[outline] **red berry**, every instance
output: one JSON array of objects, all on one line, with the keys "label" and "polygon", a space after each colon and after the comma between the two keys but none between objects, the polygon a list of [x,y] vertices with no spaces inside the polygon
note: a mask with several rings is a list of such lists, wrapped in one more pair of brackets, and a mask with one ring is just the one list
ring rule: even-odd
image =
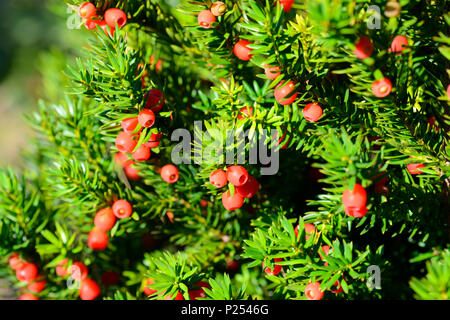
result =
[{"label": "red berry", "polygon": [[369,210],[365,207],[345,207],[345,213],[350,216],[360,218],[365,216],[368,211]]},{"label": "red berry", "polygon": [[198,22],[201,27],[206,28],[210,28],[212,23],[216,22],[216,18],[214,14],[209,10],[202,10],[198,15]]},{"label": "red berry", "polygon": [[[271,275],[276,275],[281,272],[283,266],[275,264],[273,268],[273,270],[267,266],[264,270],[266,274]],[[283,260],[280,258],[275,258],[274,260],[275,262],[279,262]],[[263,262],[263,266],[264,268],[264,264]]]},{"label": "red berry", "polygon": [[436,123],[436,118],[435,116],[431,116],[428,120],[427,122],[432,129],[433,127],[435,131],[438,132],[439,130],[439,128],[437,124]]},{"label": "red berry", "polygon": [[138,142],[134,140],[132,136],[127,133],[122,131],[117,136],[115,142],[115,144],[117,148],[120,152],[127,153],[131,153],[132,151],[135,147],[137,143]]},{"label": "red berry", "polygon": [[139,161],[145,161],[149,159],[151,155],[150,148],[147,144],[142,144],[136,151],[132,153],[132,156],[134,160]]},{"label": "red berry", "polygon": [[170,211],[167,211],[166,214],[168,217],[171,223],[175,222],[174,221],[173,218],[174,220],[174,213]]},{"label": "red berry", "polygon": [[242,186],[246,183],[249,177],[247,170],[243,167],[239,165],[233,165],[229,167],[228,167],[226,172],[227,180],[232,184],[237,187]]},{"label": "red berry", "polygon": [[293,5],[294,1],[295,0],[278,0],[282,7],[284,12],[286,12],[290,11]]},{"label": "red berry", "polygon": [[28,289],[33,292],[37,292],[36,293],[40,292],[44,290],[46,286],[46,281],[44,280],[42,280],[42,276],[40,275],[39,275],[34,282],[28,285]]},{"label": "red berry", "polygon": [[38,269],[36,265],[32,263],[22,263],[16,270],[16,276],[18,280],[24,282],[28,282],[33,281],[36,277],[38,273]]},{"label": "red berry", "polygon": [[181,292],[178,292],[174,300],[185,300]]},{"label": "red berry", "polygon": [[389,52],[394,53],[397,55],[401,54],[403,50],[405,50],[408,45],[408,41],[406,37],[402,35],[398,35],[396,36],[395,36],[391,44],[391,46],[389,50]]},{"label": "red berry", "polygon": [[126,14],[121,10],[117,8],[111,8],[107,10],[106,10],[104,14],[104,19],[107,24],[108,25],[112,28],[115,28],[116,22],[119,28],[120,28],[124,26],[126,24],[127,20]]},{"label": "red berry", "polygon": [[89,279],[84,279],[81,283],[79,290],[79,295],[82,300],[93,300],[97,298],[100,294],[100,288],[97,283],[93,280]]},{"label": "red berry", "polygon": [[196,290],[190,290],[188,293],[191,300],[195,300],[200,297],[206,297],[205,293],[203,289],[203,288],[207,288],[209,289],[211,288],[208,283],[204,281],[201,281],[197,283],[196,282],[195,287],[200,288]]},{"label": "red berry", "polygon": [[[154,68],[156,72],[160,72],[162,69],[162,62],[164,62],[160,59],[159,58],[154,66]],[[150,64],[153,66],[155,58],[155,57],[153,54],[150,58]]]},{"label": "red berry", "polygon": [[203,199],[199,202],[199,205],[204,208],[206,208],[208,205],[208,201]]},{"label": "red berry", "polygon": [[106,271],[108,272],[104,272],[101,277],[101,283],[105,286],[110,286],[114,285],[118,283],[120,277],[118,273],[114,271]]},{"label": "red berry", "polygon": [[153,126],[155,122],[155,116],[154,112],[150,109],[144,109],[139,113],[138,118],[138,120],[141,126],[146,128],[149,127]]},{"label": "red berry", "polygon": [[[106,20],[96,20],[96,22],[105,33],[106,34],[112,37],[113,36],[115,31],[115,27],[107,26],[109,25],[104,21]],[[109,31],[108,28],[109,27]]]},{"label": "red berry", "polygon": [[227,177],[225,171],[221,170],[223,169],[219,169],[212,172],[211,173],[209,177],[209,179],[210,183],[216,187],[220,188],[226,185],[227,183]]},{"label": "red berry", "polygon": [[[322,261],[323,259],[324,261],[324,256],[323,257],[322,252],[326,254],[325,255],[328,255],[329,253],[330,247],[328,245],[324,245],[324,247],[323,245],[319,251],[319,255]],[[328,262],[324,262],[326,263],[323,265],[327,266],[328,264]]]},{"label": "red berry", "polygon": [[227,261],[226,264],[227,264],[226,269],[228,272],[232,272],[236,271],[239,267],[239,262],[235,260],[229,260],[231,261]]},{"label": "red berry", "polygon": [[150,289],[152,288],[148,287],[150,285],[155,283],[154,279],[148,278],[146,282],[145,281],[145,286],[143,291],[146,296],[149,296],[154,294],[159,290]]},{"label": "red berry", "polygon": [[117,218],[122,219],[127,218],[131,216],[133,210],[131,205],[128,201],[124,200],[118,200],[116,201],[115,201],[112,207],[112,209],[114,214]]},{"label": "red berry", "polygon": [[312,282],[314,283],[309,283],[305,288],[305,294],[309,301],[310,300],[321,300],[323,296],[324,292],[320,290],[320,282]]},{"label": "red berry", "polygon": [[355,45],[354,53],[358,59],[364,59],[369,57],[373,54],[374,47],[371,41],[368,37],[362,36]]},{"label": "red berry", "polygon": [[280,67],[276,66],[272,67],[270,67],[269,66],[264,68],[266,76],[270,79],[272,80],[277,78],[281,73],[280,72]]},{"label": "red berry", "polygon": [[152,133],[150,137],[150,140],[146,143],[149,148],[154,148],[158,147],[159,143],[160,143],[160,139],[162,135],[161,133]]},{"label": "red berry", "polygon": [[106,232],[98,228],[94,227],[89,233],[87,243],[90,248],[94,250],[103,250],[107,247],[108,241],[108,236]]},{"label": "red berry", "polygon": [[67,273],[67,268],[64,266],[68,263],[68,259],[66,258],[58,263],[58,265],[55,269],[58,276],[62,276],[62,277],[66,275]]},{"label": "red berry", "polygon": [[40,299],[31,293],[25,293],[21,295],[20,294],[19,300],[38,300]]},{"label": "red berry", "polygon": [[423,173],[424,172],[418,169],[423,168],[426,166],[424,164],[416,163],[409,163],[411,164],[407,164],[407,169],[410,174],[414,175]]},{"label": "red berry", "polygon": [[342,203],[347,207],[360,208],[365,207],[367,199],[367,194],[365,189],[359,184],[355,184],[353,190],[347,189],[343,192],[342,199]]},{"label": "red berry", "polygon": [[291,104],[295,100],[297,96],[297,92],[296,92],[289,97],[288,97],[292,92],[294,90],[295,84],[291,81],[290,81],[285,85],[283,87],[283,85],[285,81],[283,80],[276,86],[276,90],[274,92],[275,99],[281,104],[283,105],[287,105]]},{"label": "red berry", "polygon": [[90,18],[96,14],[96,8],[94,4],[88,2],[81,4],[80,7],[79,6],[78,11],[79,16],[85,19],[89,19]]},{"label": "red berry", "polygon": [[236,192],[231,196],[229,190],[228,190],[222,194],[222,201],[223,205],[226,210],[231,211],[241,208],[243,204],[244,200],[244,199],[241,195]]},{"label": "red berry", "polygon": [[179,174],[178,170],[175,166],[171,164],[167,164],[161,168],[161,170],[160,174],[163,180],[168,183],[175,183],[179,178]]},{"label": "red berry", "polygon": [[163,94],[160,90],[156,89],[152,89],[146,94],[147,100],[145,107],[147,108],[151,108],[152,112],[157,112],[161,110],[164,105],[165,101],[165,98]]},{"label": "red berry", "polygon": [[139,170],[131,166],[135,163],[134,162],[124,168],[125,173],[128,179],[133,180],[137,180],[141,178],[139,174]]},{"label": "red berry", "polygon": [[9,263],[10,267],[14,270],[16,270],[20,267],[23,262],[20,258],[19,255],[20,254],[14,253],[10,255],[9,259]]},{"label": "red berry", "polygon": [[256,179],[252,176],[249,175],[247,182],[243,185],[235,188],[236,192],[245,198],[251,198],[256,194],[259,189],[259,184]]},{"label": "red berry", "polygon": [[336,294],[340,293],[344,291],[338,279],[334,284],[335,288],[336,289],[331,289],[330,291]]},{"label": "red berry", "polygon": [[226,6],[225,3],[221,2],[222,1],[217,1],[212,4],[211,9],[212,14],[216,16],[220,16],[223,15],[226,10]]},{"label": "red berry", "polygon": [[76,281],[84,280],[86,279],[88,274],[88,270],[85,264],[81,262],[74,262],[70,268],[70,273],[72,278]]},{"label": "red berry", "polygon": [[83,23],[84,23],[85,27],[89,30],[94,30],[96,27],[100,22],[100,20],[96,19],[90,19],[93,18],[98,18],[97,15],[93,15],[91,18],[87,19],[85,19]]},{"label": "red berry", "polygon": [[244,119],[253,116],[253,107],[244,107],[240,109],[240,113],[238,115],[238,119]]},{"label": "red berry", "polygon": [[117,152],[114,157],[115,162],[119,164],[121,167],[125,167],[129,165],[130,165],[131,161],[132,162],[126,154],[122,152]]},{"label": "red berry", "polygon": [[446,91],[447,95],[447,97],[450,101],[450,83],[447,87]]},{"label": "red berry", "polygon": [[319,120],[321,117],[323,112],[322,109],[319,104],[315,103],[308,103],[303,110],[303,115],[305,119],[311,122],[315,122]]},{"label": "red berry", "polygon": [[137,126],[139,122],[138,119],[138,117],[133,117],[131,118],[127,118],[123,120],[122,119],[121,125],[124,131],[125,132],[132,135]]},{"label": "red berry", "polygon": [[[308,241],[311,235],[313,235],[316,229],[315,229],[314,225],[310,223],[306,223],[305,225],[304,223],[305,236],[305,240]],[[296,237],[298,237],[299,225],[294,229],[294,230]]]},{"label": "red berry", "polygon": [[254,49],[252,49],[248,48],[248,45],[252,43],[251,42],[247,40],[239,40],[234,46],[234,47],[233,51],[236,57],[242,60],[246,61],[250,60],[253,55],[249,53]]},{"label": "red berry", "polygon": [[382,78],[384,79],[377,80],[373,82],[372,87],[372,91],[375,96],[381,98],[385,97],[389,95],[392,89],[392,85],[391,81],[387,78]]},{"label": "red berry", "polygon": [[107,207],[98,211],[94,219],[94,223],[97,228],[101,230],[106,231],[110,230],[114,225],[116,220],[116,218],[111,208],[112,207]]}]

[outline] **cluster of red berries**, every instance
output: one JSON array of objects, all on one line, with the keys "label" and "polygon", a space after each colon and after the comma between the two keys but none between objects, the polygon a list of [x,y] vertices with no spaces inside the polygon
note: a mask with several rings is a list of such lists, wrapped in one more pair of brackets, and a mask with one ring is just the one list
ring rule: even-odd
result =
[{"label": "cluster of red berries", "polygon": [[101,291],[99,286],[96,281],[88,278],[88,269],[86,265],[82,262],[73,262],[69,269],[67,266],[69,259],[65,259],[60,262],[56,268],[56,274],[62,277],[69,275],[76,281],[80,281],[79,295],[82,300],[94,300],[99,296]]},{"label": "cluster of red berries", "polygon": [[201,27],[206,28],[210,28],[215,21],[216,23],[216,18],[217,16],[221,16],[225,13],[226,9],[226,6],[224,2],[218,1],[219,2],[214,2],[211,7],[209,11],[208,9],[201,11],[198,15],[198,22]]},{"label": "cluster of red berries", "polygon": [[[150,128],[155,124],[156,118],[155,113],[161,110],[165,102],[164,96],[160,90],[156,89],[151,89],[146,95],[147,102],[143,110],[139,112],[138,117],[132,117],[122,120],[121,124],[123,131],[118,134],[115,141],[115,144],[120,153],[131,153],[132,157],[135,161],[145,161],[149,159],[151,155],[151,149],[158,146],[161,138],[161,133],[152,133],[148,142],[144,143],[136,150],[134,150],[136,146],[143,128]],[[128,165],[124,167],[128,167],[131,163],[121,162]]]},{"label": "cluster of red berries", "polygon": [[21,300],[40,300],[32,293],[38,293],[44,290],[46,286],[46,281],[44,280],[42,275],[38,274],[38,267],[33,263],[23,261],[20,257],[18,253],[13,253],[9,258],[9,264],[12,270],[16,271],[16,277],[19,281],[24,282],[28,284],[27,288],[30,292],[22,294],[19,298]]},{"label": "cluster of red berries", "polygon": [[[358,59],[363,59],[367,58],[372,55],[374,48],[372,41],[368,37],[362,36],[364,37],[359,38],[355,45],[354,53]],[[376,97],[383,98],[389,95],[392,89],[392,83],[388,78],[384,78],[374,81],[372,85],[372,92]],[[402,54],[402,51],[406,49],[408,45],[408,39],[402,35],[398,35],[393,38],[389,52],[394,53],[398,55]]]},{"label": "cluster of red berries", "polygon": [[103,19],[100,19],[96,12],[96,8],[95,5],[89,2],[81,4],[78,10],[78,14],[83,18],[85,27],[90,30],[94,30],[98,24],[104,32],[107,33],[107,25],[110,29],[110,35],[114,34],[116,23],[119,28],[123,27],[127,21],[127,17],[125,13],[121,10],[117,8],[112,8],[108,9],[104,12]]},{"label": "cluster of red berries", "polygon": [[230,211],[238,209],[244,204],[244,197],[249,199],[253,197],[259,189],[259,184],[253,176],[249,175],[246,169],[239,165],[232,165],[227,168],[226,171],[219,169],[212,172],[209,177],[209,180],[212,185],[218,188],[222,188],[229,182],[235,187],[235,191],[232,196],[229,189],[222,194],[222,202],[225,209]]},{"label": "cluster of red berries", "polygon": [[[307,285],[305,289],[305,293],[306,297],[310,300],[318,300],[322,299],[324,292],[320,290],[320,282],[312,282]],[[266,267],[264,270],[266,274],[271,275],[275,275],[279,274],[282,270],[282,266],[275,263],[283,261],[281,258],[274,258],[274,267],[272,268]],[[305,240],[308,241],[310,237],[314,235],[316,229],[314,225],[309,223],[304,224],[305,236]],[[330,246],[325,245],[320,248],[318,253],[321,259],[321,260],[325,260],[323,254],[328,255],[330,251]],[[342,287],[338,279],[334,284],[334,288],[330,291],[337,294],[343,291]],[[299,231],[300,225],[298,225],[294,230],[296,238],[300,237],[299,236]],[[325,262],[324,265],[327,266],[329,262]],[[264,267],[264,261],[263,263],[263,269]]]},{"label": "cluster of red berries", "polygon": [[[205,288],[211,289],[210,285],[206,282],[204,281],[200,281],[194,285],[188,292],[190,300],[195,300],[200,297],[205,298],[203,297],[206,297],[204,290],[202,289]],[[144,285],[143,292],[146,296],[150,296],[156,293],[157,291],[158,290],[151,289],[149,286],[155,283],[154,279],[148,278],[144,281]],[[181,292],[177,292],[177,294],[174,299],[175,300],[184,300],[184,298]],[[166,300],[172,300],[172,296],[168,296],[163,299]],[[163,293],[158,294],[162,296]]]},{"label": "cluster of red berries", "polygon": [[[407,163],[407,168],[408,172],[412,175],[415,175],[423,173],[424,172],[418,169],[426,167],[424,164],[418,163],[409,163],[408,165]],[[411,155],[410,158],[413,158]]]},{"label": "cluster of red berries", "polygon": [[360,218],[365,216],[368,210],[366,207],[367,195],[366,191],[361,185],[356,183],[354,186],[353,190],[347,189],[343,192],[342,198],[342,202],[344,205],[346,214],[352,217],[356,217]]},{"label": "cluster of red berries", "polygon": [[113,207],[107,207],[100,210],[96,213],[94,220],[94,224],[95,226],[89,233],[87,242],[89,247],[95,250],[103,250],[107,247],[109,238],[106,231],[112,229],[116,221],[116,217],[120,219],[124,219],[130,217],[133,211],[131,205],[128,201],[124,200],[118,200],[114,202]]}]

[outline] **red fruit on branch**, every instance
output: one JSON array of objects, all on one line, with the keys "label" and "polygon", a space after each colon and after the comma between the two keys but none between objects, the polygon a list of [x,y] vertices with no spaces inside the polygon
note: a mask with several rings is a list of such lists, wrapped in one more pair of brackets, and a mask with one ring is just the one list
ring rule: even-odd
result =
[{"label": "red fruit on branch", "polygon": [[44,290],[46,286],[46,281],[44,280],[42,280],[42,276],[40,275],[38,275],[34,282],[29,284],[28,286],[28,290],[29,290],[36,293],[40,292]]},{"label": "red fruit on branch", "polygon": [[161,177],[165,182],[170,183],[175,183],[179,178],[179,172],[177,168],[173,165],[171,164],[167,164],[161,168],[161,172],[160,173]]},{"label": "red fruit on branch", "polygon": [[247,181],[249,177],[247,170],[243,167],[239,165],[233,165],[229,167],[228,167],[226,172],[227,180],[232,184],[237,187],[244,185]]},{"label": "red fruit on branch", "polygon": [[55,269],[57,275],[63,277],[67,275],[67,268],[66,266],[68,262],[68,260],[67,258],[61,261],[60,261]]},{"label": "red fruit on branch", "polygon": [[145,128],[151,127],[154,125],[156,117],[155,116],[154,112],[150,109],[144,109],[139,113],[138,117],[138,121],[141,126]]},{"label": "red fruit on branch", "polygon": [[155,57],[153,54],[150,58],[150,63],[153,67],[154,66],[155,71],[158,73],[162,70],[162,65],[163,61],[160,59],[157,60],[155,64],[154,65]]},{"label": "red fruit on branch", "polygon": [[294,91],[295,86],[294,82],[290,81],[288,81],[286,85],[283,85],[285,81],[283,79],[276,87],[274,93],[275,98],[278,102],[279,103],[283,105],[288,105],[292,103],[293,103],[297,96],[297,92],[290,94]]},{"label": "red fruit on branch", "polygon": [[391,46],[389,50],[389,52],[394,53],[397,55],[401,54],[403,50],[407,49],[408,43],[407,37],[406,37],[402,35],[398,35],[396,36],[395,36],[391,44]]},{"label": "red fruit on branch", "polygon": [[212,14],[216,16],[220,16],[223,15],[226,10],[226,6],[224,2],[219,1],[212,3],[211,10]]},{"label": "red fruit on branch", "polygon": [[130,118],[127,118],[123,120],[122,119],[121,125],[124,131],[125,132],[131,135],[135,130],[139,122],[138,119],[138,117],[134,117]]},{"label": "red fruit on branch", "polygon": [[135,147],[137,143],[130,134],[127,133],[122,131],[117,136],[115,142],[115,144],[117,148],[120,152],[127,153],[131,153],[132,151]]},{"label": "red fruit on branch", "polygon": [[315,103],[308,103],[303,110],[303,115],[306,120],[311,122],[315,122],[319,120],[321,117],[323,113],[322,109],[319,104]]},{"label": "red fruit on branch", "polygon": [[149,296],[154,294],[159,290],[156,290],[152,289],[148,286],[155,283],[154,279],[148,278],[145,283],[145,285],[143,291],[146,296]]},{"label": "red fruit on branch", "polygon": [[350,216],[360,218],[365,216],[368,211],[369,210],[365,207],[345,207],[345,213]]},{"label": "red fruit on branch", "polygon": [[115,201],[112,207],[113,212],[116,217],[120,219],[124,219],[130,217],[133,211],[131,205],[128,201],[124,200],[119,200]]},{"label": "red fruit on branch", "polygon": [[278,0],[278,1],[282,7],[284,12],[289,12],[291,9],[294,3],[294,0]]},{"label": "red fruit on branch", "polygon": [[[96,20],[96,22],[105,33],[106,34],[112,37],[113,36],[115,31],[115,27],[112,27],[107,24],[105,20]],[[109,30],[108,28],[109,26]]]},{"label": "red fruit on branch", "polygon": [[146,144],[142,144],[136,151],[132,153],[132,156],[134,160],[139,161],[145,161],[149,159],[151,155],[150,147]]},{"label": "red fruit on branch", "polygon": [[385,97],[389,95],[392,89],[392,85],[391,81],[387,78],[382,78],[384,79],[377,80],[373,82],[372,87],[372,91],[375,96],[381,98]]},{"label": "red fruit on branch", "polygon": [[268,78],[272,80],[277,78],[281,73],[280,71],[280,67],[276,66],[272,67],[268,66],[264,68],[265,73]]},{"label": "red fruit on branch", "polygon": [[111,207],[107,207],[98,211],[94,219],[94,223],[97,228],[101,230],[106,231],[111,230],[114,225],[116,221],[116,216],[115,216]]},{"label": "red fruit on branch", "polygon": [[320,290],[320,282],[313,282],[306,285],[305,290],[305,294],[309,301],[310,300],[321,300],[324,294],[324,292]]},{"label": "red fruit on branch", "polygon": [[96,19],[91,19],[94,18],[98,18],[97,15],[93,15],[91,18],[87,19],[85,19],[83,23],[88,30],[94,30],[96,27],[100,22],[100,20]]},{"label": "red fruit on branch", "polygon": [[133,162],[129,165],[125,167],[124,166],[125,175],[126,175],[128,179],[133,180],[137,180],[141,178],[139,174],[139,170],[133,167],[134,162]]},{"label": "red fruit on branch", "polygon": [[114,157],[114,161],[122,167],[126,167],[127,166],[132,162],[126,154],[122,152],[117,152]]},{"label": "red fruit on branch", "polygon": [[231,211],[241,208],[244,202],[244,198],[239,194],[236,192],[232,195],[230,195],[230,191],[228,190],[222,194],[222,201],[223,205],[226,210]]},{"label": "red fruit on branch", "polygon": [[161,110],[164,105],[165,101],[165,98],[163,94],[160,90],[156,89],[151,89],[146,95],[147,101],[145,107],[146,108],[151,108],[152,112],[157,112]]},{"label": "red fruit on branch", "polygon": [[363,36],[356,42],[354,52],[354,53],[358,59],[364,59],[369,57],[373,54],[374,47],[371,41],[368,37]]},{"label": "red fruit on branch", "polygon": [[161,136],[162,138],[162,133],[152,133],[150,137],[150,140],[145,144],[150,148],[154,148],[158,147],[158,146],[160,142]]},{"label": "red fruit on branch", "polygon": [[33,281],[36,277],[38,273],[38,269],[36,265],[32,263],[22,263],[16,270],[16,276],[18,280],[23,282],[27,282]]},{"label": "red fruit on branch", "polygon": [[82,281],[79,290],[79,295],[82,300],[93,300],[97,298],[100,294],[100,288],[99,286],[94,280],[90,279],[86,279]]},{"label": "red fruit on branch", "polygon": [[111,28],[115,28],[116,24],[116,22],[119,28],[123,27],[126,23],[127,21],[127,17],[125,13],[121,9],[115,8],[110,8],[105,11],[104,15],[104,19],[107,25],[111,27]]},{"label": "red fruit on branch", "polygon": [[70,273],[72,278],[76,281],[81,281],[86,279],[88,275],[88,270],[86,266],[83,262],[75,262],[71,265],[70,269]]},{"label": "red fruit on branch", "polygon": [[347,207],[360,208],[365,207],[367,199],[367,195],[366,191],[361,185],[356,183],[354,186],[353,190],[347,189],[343,192],[342,199],[342,203]]},{"label": "red fruit on branch", "polygon": [[342,285],[341,287],[340,281],[337,280],[334,284],[334,289],[330,289],[331,292],[336,294],[340,293],[344,291]]},{"label": "red fruit on branch", "polygon": [[214,14],[209,10],[202,10],[198,15],[198,22],[201,27],[206,28],[210,28],[212,23],[216,22],[216,18]]},{"label": "red fruit on branch", "polygon": [[249,175],[247,182],[243,185],[235,188],[236,192],[245,198],[251,198],[256,194],[259,189],[259,184],[256,179],[252,176]]},{"label": "red fruit on branch", "polygon": [[20,258],[20,257],[18,253],[14,253],[10,255],[9,259],[9,263],[10,267],[14,270],[16,270],[20,267],[23,262]]},{"label": "red fruit on branch", "polygon": [[191,300],[195,300],[200,297],[205,298],[206,296],[205,292],[204,292],[203,288],[206,288],[211,289],[211,288],[208,283],[204,281],[200,281],[194,285],[196,287],[200,289],[193,290],[189,290],[189,292],[188,293]]},{"label": "red fruit on branch", "polygon": [[[305,235],[305,239],[307,242],[314,233],[315,231],[316,230],[314,225],[310,223],[306,223],[307,224],[304,224]],[[300,226],[298,224],[297,226],[294,230],[296,238],[297,237],[298,237],[299,228]]]},{"label": "red fruit on branch", "polygon": [[94,4],[87,2],[82,4],[81,4],[78,9],[78,12],[79,16],[85,19],[88,19],[96,15],[96,8]]},{"label": "red fruit on branch", "polygon": [[227,177],[225,171],[221,170],[223,169],[219,169],[212,172],[211,173],[209,177],[209,180],[212,185],[218,188],[221,188],[227,184]]},{"label": "red fruit on branch", "polygon": [[424,164],[416,163],[409,163],[411,164],[407,164],[407,169],[410,174],[415,175],[423,173],[424,172],[418,169],[426,167]]},{"label": "red fruit on branch", "polygon": [[108,236],[106,232],[96,227],[94,227],[89,233],[87,243],[90,248],[94,250],[103,250],[107,247],[108,241]]},{"label": "red fruit on branch", "polygon": [[251,52],[253,49],[247,47],[252,43],[250,41],[246,40],[239,40],[234,46],[233,51],[236,57],[240,59],[241,60],[246,61],[250,60],[253,55],[252,56]]},{"label": "red fruit on branch", "polygon": [[238,119],[244,119],[253,116],[253,107],[244,107],[240,109],[240,113],[238,115]]},{"label": "red fruit on branch", "polygon": [[31,293],[25,293],[19,296],[19,300],[38,300],[40,299],[33,294]]},{"label": "red fruit on branch", "polygon": [[[276,262],[279,262],[283,260],[280,258],[275,258],[274,261],[275,263],[273,269],[266,267],[264,270],[266,274],[271,275],[276,275],[281,272],[282,268],[282,266],[281,265],[277,265]],[[264,267],[264,261],[263,263],[263,269]]]}]

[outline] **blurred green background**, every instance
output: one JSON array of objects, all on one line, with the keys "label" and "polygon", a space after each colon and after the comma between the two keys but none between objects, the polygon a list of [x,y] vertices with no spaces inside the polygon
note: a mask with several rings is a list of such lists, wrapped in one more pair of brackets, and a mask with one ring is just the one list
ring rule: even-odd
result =
[{"label": "blurred green background", "polygon": [[0,33],[1,37],[0,46],[0,166],[11,165],[16,169],[20,169],[24,164],[20,150],[27,147],[30,137],[33,133],[24,118],[24,114],[29,115],[37,109],[37,102],[40,98],[50,101],[56,101],[61,95],[61,83],[57,91],[52,83],[63,82],[63,70],[77,52],[87,40],[88,34],[84,28],[77,29],[79,21],[75,11],[69,7],[61,0],[0,0]]}]

